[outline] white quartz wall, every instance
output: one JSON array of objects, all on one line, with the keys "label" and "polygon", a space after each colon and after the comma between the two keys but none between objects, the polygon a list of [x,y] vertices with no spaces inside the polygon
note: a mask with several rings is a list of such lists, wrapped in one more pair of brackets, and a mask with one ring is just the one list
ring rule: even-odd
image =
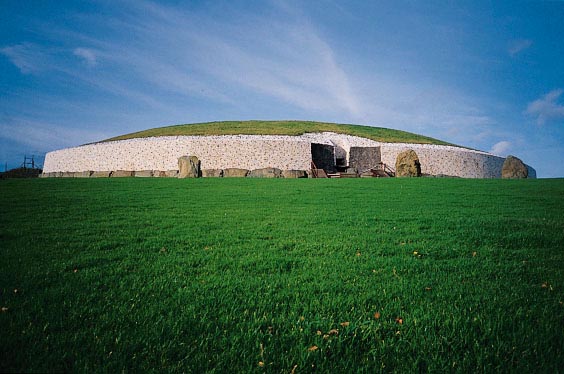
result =
[{"label": "white quartz wall", "polygon": [[[311,143],[336,145],[336,155],[349,157],[350,147],[381,147],[381,161],[394,168],[397,155],[404,150],[412,149],[419,155],[423,174],[457,176],[467,178],[500,178],[504,158],[484,152],[449,146],[396,143],[383,143],[360,137],[331,133],[316,133],[299,136],[268,136],[246,135],[224,136],[186,136],[143,138],[92,144],[50,152],[46,156],[43,173],[58,172],[105,171],[122,170],[138,171],[143,170],[178,170],[177,158],[186,155],[196,155],[201,161],[201,169],[241,168],[250,170],[268,167],[273,167],[285,170],[309,170],[311,163]],[[535,170],[529,166],[529,177],[536,177]]]},{"label": "white quartz wall", "polygon": [[44,173],[63,171],[72,172],[126,170],[178,170],[178,158],[185,155],[196,155],[201,161],[201,169],[241,168],[250,170],[267,167],[273,167],[285,170],[310,170],[311,154],[311,146],[309,142],[291,137],[227,136],[207,137],[179,136],[177,137],[162,137],[135,139],[92,144],[50,152],[46,156],[44,164]]},{"label": "white quartz wall", "polygon": [[412,144],[386,144],[381,147],[381,153],[382,161],[394,168],[397,155],[401,152],[412,148],[417,154],[419,158],[421,166],[421,171],[423,174],[456,176],[466,178],[499,178],[501,174],[504,158],[480,152],[473,151],[455,147],[422,145]]}]

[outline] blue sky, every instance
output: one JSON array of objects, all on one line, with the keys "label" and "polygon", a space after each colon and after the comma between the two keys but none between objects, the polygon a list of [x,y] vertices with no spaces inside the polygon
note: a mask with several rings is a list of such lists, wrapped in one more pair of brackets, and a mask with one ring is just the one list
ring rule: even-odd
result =
[{"label": "blue sky", "polygon": [[47,151],[83,144],[134,131],[166,125],[223,120],[270,119],[299,119],[361,124],[411,131],[504,156],[512,153],[537,169],[538,177],[564,177],[564,1],[470,1],[466,2],[325,0],[309,1],[170,1],[120,0],[87,2],[63,1],[1,0],[0,5],[0,166],[19,167],[25,154],[44,155]]}]

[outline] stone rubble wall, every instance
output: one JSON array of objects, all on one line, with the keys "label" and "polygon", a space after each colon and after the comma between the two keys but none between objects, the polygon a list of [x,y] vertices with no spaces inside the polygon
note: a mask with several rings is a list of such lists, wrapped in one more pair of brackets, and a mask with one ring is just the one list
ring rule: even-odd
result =
[{"label": "stone rubble wall", "polygon": [[[201,169],[220,169],[235,168],[252,170],[270,167],[285,170],[310,170],[312,157],[311,144],[315,143],[335,146],[335,154],[349,160],[351,147],[381,147],[381,161],[393,168],[398,154],[406,149],[413,149],[419,157],[423,174],[454,176],[468,178],[500,178],[504,158],[487,153],[453,146],[394,143],[383,143],[355,136],[331,133],[311,133],[298,136],[270,136],[248,135],[216,136],[183,136],[142,138],[92,144],[50,152],[46,155],[43,173],[55,173],[95,171],[171,171],[178,170],[178,158],[187,155],[197,156],[201,162]],[[536,177],[536,171],[528,165],[530,179]]]}]

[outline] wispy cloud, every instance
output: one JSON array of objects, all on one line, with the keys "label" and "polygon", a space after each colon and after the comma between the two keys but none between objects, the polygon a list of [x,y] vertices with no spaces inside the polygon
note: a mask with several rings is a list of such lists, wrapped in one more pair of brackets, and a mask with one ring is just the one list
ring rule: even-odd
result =
[{"label": "wispy cloud", "polygon": [[102,131],[85,128],[75,128],[63,126],[53,123],[40,121],[35,119],[22,117],[14,118],[3,117],[0,121],[0,138],[6,139],[10,143],[15,143],[20,144],[28,148],[42,152],[50,151],[54,149],[75,146],[78,144],[97,141],[107,138],[108,134]]},{"label": "wispy cloud", "polygon": [[85,48],[75,48],[73,52],[74,55],[80,57],[88,66],[92,67],[96,65],[97,63],[97,57],[95,51],[91,49]]},{"label": "wispy cloud", "polygon": [[0,53],[8,57],[13,64],[20,70],[22,74],[33,74],[45,69],[46,63],[46,56],[41,47],[32,43],[23,43],[18,45],[8,46],[0,49]]},{"label": "wispy cloud", "polygon": [[333,50],[310,26],[293,24],[264,24],[258,33],[266,38],[259,40],[248,39],[241,45],[234,45],[225,40],[207,38],[218,60],[206,62],[205,68],[209,73],[222,80],[281,100],[307,110],[332,112],[340,110],[354,117],[359,115],[360,111],[358,99],[352,88],[349,76],[336,60]]},{"label": "wispy cloud", "polygon": [[536,118],[537,125],[542,125],[548,122],[564,119],[564,105],[556,103],[558,99],[564,91],[561,89],[555,89],[542,97],[528,104],[525,113]]},{"label": "wispy cloud", "polygon": [[[343,112],[348,116],[357,117],[362,110],[348,73],[338,59],[334,50],[299,9],[284,3],[275,3],[269,14],[242,13],[228,7],[224,12],[233,12],[232,23],[217,22],[212,15],[199,14],[181,8],[141,0],[121,3],[127,10],[120,18],[99,20],[96,16],[85,16],[86,22],[103,24],[109,33],[118,30],[111,39],[100,40],[69,30],[68,39],[87,44],[92,48],[76,48],[72,52],[92,67],[101,59],[110,65],[106,67],[114,72],[111,76],[98,68],[97,82],[110,90],[134,90],[133,86],[143,86],[144,91],[157,95],[161,92],[173,93],[179,97],[197,97],[223,104],[241,103],[241,96],[248,97],[255,96],[268,97],[301,109],[332,113]],[[91,73],[68,65],[66,71],[71,70],[75,78],[84,77],[85,82],[91,80]],[[60,36],[66,33],[60,29],[55,32]],[[128,34],[128,40],[122,39],[121,34]]]},{"label": "wispy cloud", "polygon": [[[194,17],[179,10],[149,3],[149,17],[136,21],[144,23],[143,30],[150,30],[156,40],[177,40],[185,46],[174,51],[176,61],[184,61],[190,70],[202,73],[224,87],[228,85],[245,89],[261,95],[267,95],[307,110],[343,110],[353,116],[359,113],[358,101],[351,87],[349,76],[336,59],[333,49],[319,34],[306,17],[301,14],[299,10],[286,5],[278,10],[292,17],[285,17],[281,13],[275,18],[266,19],[257,16],[237,14],[239,21],[229,25],[221,25],[209,19],[198,19],[198,23],[207,25],[205,34],[198,29],[186,27],[186,20]],[[155,19],[160,23],[154,26]]]},{"label": "wispy cloud", "polygon": [[533,41],[529,39],[515,39],[510,42],[507,51],[512,57],[525,50],[530,47],[533,43]]},{"label": "wispy cloud", "polygon": [[509,141],[506,140],[498,142],[497,143],[493,145],[489,152],[493,154],[502,156],[506,156],[508,152],[512,147],[512,143]]}]

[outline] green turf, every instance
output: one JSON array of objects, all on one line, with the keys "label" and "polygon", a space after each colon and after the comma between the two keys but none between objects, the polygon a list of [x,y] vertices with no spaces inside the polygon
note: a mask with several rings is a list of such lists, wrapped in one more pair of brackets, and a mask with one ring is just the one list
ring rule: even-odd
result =
[{"label": "green turf", "polygon": [[558,372],[564,365],[564,180],[360,179],[267,180],[255,179],[49,179],[0,181],[0,307],[0,366],[0,371],[49,372],[283,372],[413,372]]},{"label": "green turf", "polygon": [[332,132],[353,135],[378,141],[395,143],[402,142],[409,143],[450,145],[447,143],[436,139],[403,131],[377,127],[317,122],[305,121],[225,121],[223,122],[215,122],[180,125],[156,128],[115,137],[105,141],[123,140],[134,138],[141,138],[159,136],[198,135],[198,136],[221,135],[301,135],[305,133],[326,132]]}]

